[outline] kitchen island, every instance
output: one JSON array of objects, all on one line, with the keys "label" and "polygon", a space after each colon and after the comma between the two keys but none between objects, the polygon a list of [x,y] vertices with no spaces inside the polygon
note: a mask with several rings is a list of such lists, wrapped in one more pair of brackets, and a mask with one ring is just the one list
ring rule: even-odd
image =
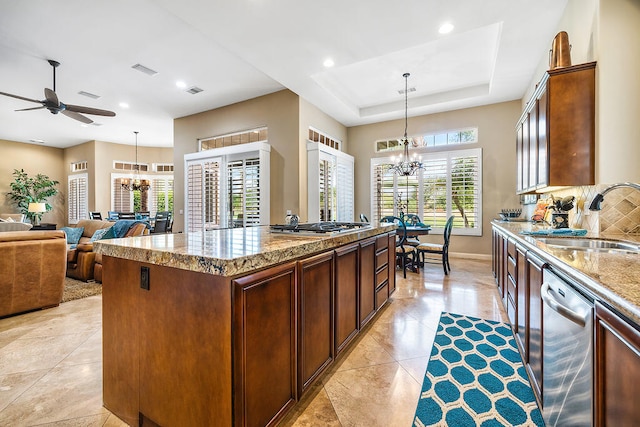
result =
[{"label": "kitchen island", "polygon": [[363,228],[330,235],[302,236],[270,233],[268,227],[240,228],[181,234],[155,235],[95,242],[95,250],[103,255],[103,399],[105,407],[131,425],[155,425],[262,426],[276,424],[347,347],[384,304],[395,289],[395,225]]}]

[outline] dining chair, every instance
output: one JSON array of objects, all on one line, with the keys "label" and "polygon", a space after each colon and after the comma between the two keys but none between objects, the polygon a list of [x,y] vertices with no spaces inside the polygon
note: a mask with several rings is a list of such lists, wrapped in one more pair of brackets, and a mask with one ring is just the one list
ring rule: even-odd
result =
[{"label": "dining chair", "polygon": [[119,219],[119,217],[118,212],[114,211],[108,211],[107,220],[111,221],[115,221]]},{"label": "dining chair", "polygon": [[396,265],[400,260],[403,271],[403,277],[406,278],[406,274],[407,266],[410,265],[417,273],[417,261],[415,249],[413,246],[407,245],[406,241],[407,239],[407,235],[406,224],[401,218],[393,216],[386,216],[381,219],[381,223],[394,223],[399,227],[396,231],[396,244],[395,248],[396,256]]},{"label": "dining chair", "polygon": [[360,220],[360,222],[368,223],[369,221],[365,214],[361,213],[359,216]]},{"label": "dining chair", "polygon": [[118,212],[118,219],[131,219],[135,220],[135,213],[133,212]]},{"label": "dining chair", "polygon": [[[421,224],[421,221],[418,215],[412,214],[405,214],[403,217],[404,223],[410,225],[414,225]],[[408,236],[407,239],[406,244],[411,246],[416,247],[421,243],[418,237],[416,236]]]},{"label": "dining chair", "polygon": [[454,216],[450,216],[445,225],[443,236],[444,240],[443,244],[431,243],[422,243],[416,247],[418,260],[420,264],[424,264],[428,258],[425,255],[440,255],[439,259],[435,259],[435,261],[439,262],[441,261],[445,275],[447,275],[451,270],[449,262],[448,251]]},{"label": "dining chair", "polygon": [[100,212],[89,212],[89,218],[93,220],[102,220],[102,216]]}]

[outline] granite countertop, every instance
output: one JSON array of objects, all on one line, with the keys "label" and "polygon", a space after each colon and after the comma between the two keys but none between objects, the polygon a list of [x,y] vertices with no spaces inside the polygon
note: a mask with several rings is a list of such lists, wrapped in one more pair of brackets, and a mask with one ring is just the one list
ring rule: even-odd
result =
[{"label": "granite countertop", "polygon": [[395,230],[395,225],[391,224],[341,232],[333,235],[301,236],[290,234],[271,233],[268,226],[226,229],[198,232],[171,234],[155,234],[130,238],[105,240],[94,242],[94,252],[109,256],[216,275],[227,276],[236,276],[332,249],[353,242]]},{"label": "granite countertop", "polygon": [[[597,299],[606,303],[640,326],[640,253],[635,253],[595,251],[564,249],[547,245],[535,238],[548,236],[530,236],[521,234],[523,230],[532,231],[542,227],[530,223],[520,222],[509,222],[496,220],[491,223],[518,240],[522,244],[569,277],[577,281],[591,294]],[[592,238],[622,240],[635,243],[640,243],[640,235],[620,234],[589,233],[583,238]],[[573,237],[560,235],[548,237],[567,238]]]}]

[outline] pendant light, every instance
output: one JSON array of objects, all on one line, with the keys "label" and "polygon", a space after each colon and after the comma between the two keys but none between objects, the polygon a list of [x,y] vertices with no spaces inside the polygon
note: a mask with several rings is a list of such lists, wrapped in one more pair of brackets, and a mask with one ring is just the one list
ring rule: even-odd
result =
[{"label": "pendant light", "polygon": [[133,174],[132,178],[126,178],[122,180],[122,188],[127,191],[146,191],[150,189],[150,184],[149,180],[145,179],[140,179],[139,173],[138,154],[138,131],[134,131],[135,137],[135,163],[133,166]]},{"label": "pendant light", "polygon": [[407,177],[415,174],[419,169],[423,169],[423,165],[420,158],[419,158],[414,154],[411,159],[409,155],[409,141],[407,135],[408,111],[408,78],[411,73],[404,73],[403,76],[405,79],[405,124],[404,135],[401,141],[403,148],[403,154],[400,154],[397,160],[394,155],[392,158],[393,165],[389,169],[397,175]]}]

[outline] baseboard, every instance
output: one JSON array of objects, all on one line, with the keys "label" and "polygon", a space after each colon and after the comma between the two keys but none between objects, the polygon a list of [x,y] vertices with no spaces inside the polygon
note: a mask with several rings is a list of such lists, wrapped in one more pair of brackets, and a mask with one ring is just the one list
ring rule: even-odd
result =
[{"label": "baseboard", "polygon": [[493,257],[489,254],[464,253],[451,252],[449,254],[450,259],[451,258],[460,258],[478,260],[491,260]]}]

